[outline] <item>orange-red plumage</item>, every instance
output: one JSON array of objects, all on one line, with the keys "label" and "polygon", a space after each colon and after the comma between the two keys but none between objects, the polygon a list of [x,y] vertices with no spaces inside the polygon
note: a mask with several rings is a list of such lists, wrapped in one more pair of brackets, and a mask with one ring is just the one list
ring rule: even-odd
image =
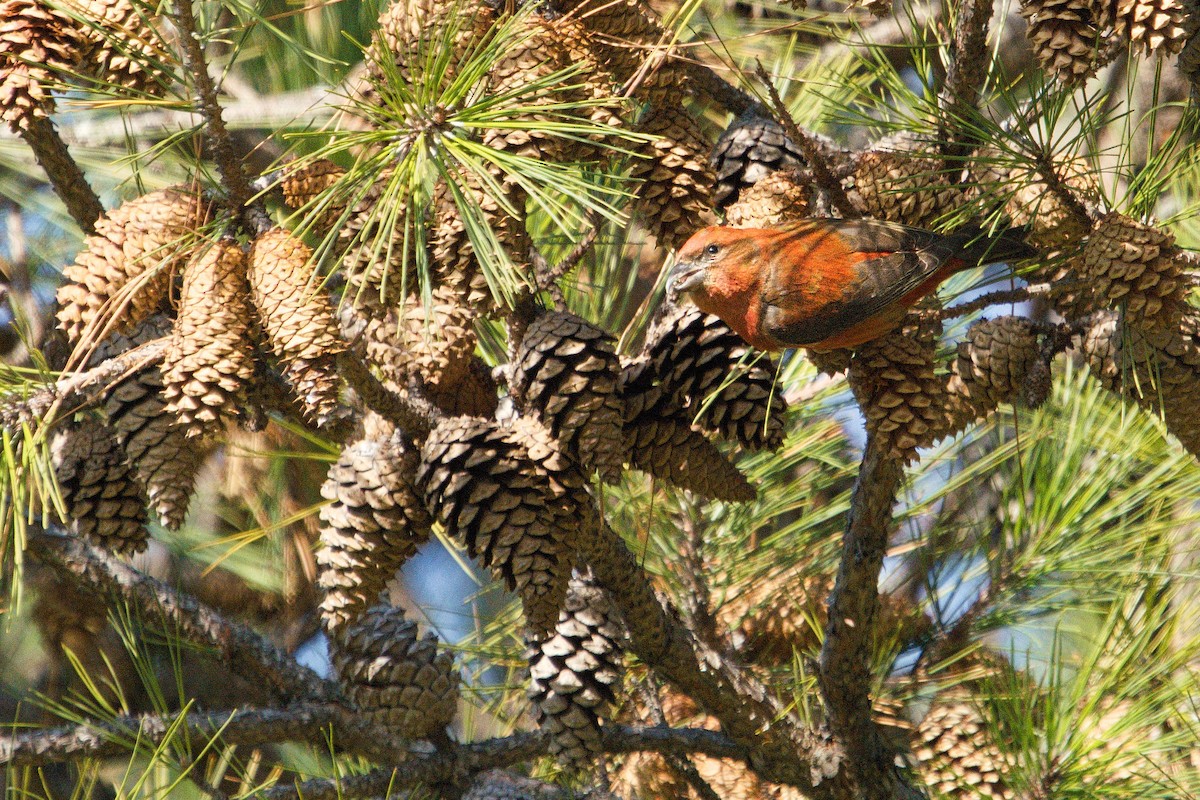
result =
[{"label": "orange-red plumage", "polygon": [[898,325],[910,307],[955,272],[980,264],[1029,258],[1036,253],[1011,232],[988,238],[974,231],[945,235],[876,220],[809,219],[777,229],[737,229],[711,226],[696,233],[680,248],[672,277],[673,292],[690,296],[699,308],[720,317],[750,344],[766,351],[800,347],[822,350],[856,346],[887,333]]}]

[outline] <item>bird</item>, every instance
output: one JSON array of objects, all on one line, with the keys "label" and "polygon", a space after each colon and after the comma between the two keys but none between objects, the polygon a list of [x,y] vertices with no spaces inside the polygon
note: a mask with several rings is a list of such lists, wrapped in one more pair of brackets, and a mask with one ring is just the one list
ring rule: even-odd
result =
[{"label": "bird", "polygon": [[956,272],[984,264],[1022,260],[1036,256],[1036,250],[1024,242],[1019,228],[985,236],[977,227],[944,234],[899,224],[869,219],[826,219],[810,218],[773,228],[708,227],[695,232],[679,250],[670,275],[670,295],[675,301],[689,297],[700,310],[718,316],[755,349],[774,351],[800,347],[820,351],[857,347],[897,328],[910,307]]}]

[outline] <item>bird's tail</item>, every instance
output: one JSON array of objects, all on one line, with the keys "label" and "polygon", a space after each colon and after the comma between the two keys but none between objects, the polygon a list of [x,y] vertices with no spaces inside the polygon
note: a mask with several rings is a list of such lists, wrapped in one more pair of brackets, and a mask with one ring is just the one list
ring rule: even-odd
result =
[{"label": "bird's tail", "polygon": [[1028,231],[1026,227],[1016,227],[990,234],[977,227],[969,227],[955,232],[951,238],[962,242],[958,258],[972,265],[1019,261],[1036,257],[1039,252],[1025,241]]}]

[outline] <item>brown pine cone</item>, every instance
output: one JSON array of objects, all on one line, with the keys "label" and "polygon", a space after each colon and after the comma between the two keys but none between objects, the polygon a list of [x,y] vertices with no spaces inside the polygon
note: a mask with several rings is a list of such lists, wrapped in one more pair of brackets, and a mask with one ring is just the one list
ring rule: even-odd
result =
[{"label": "brown pine cone", "polygon": [[340,383],[335,364],[336,356],[346,348],[339,338],[330,300],[315,272],[311,249],[286,230],[275,228],[259,236],[251,248],[249,260],[249,279],[253,302],[261,320],[266,338],[275,354],[283,364],[284,374],[307,413],[319,426],[332,418],[337,407]]},{"label": "brown pine cone", "polygon": [[1122,307],[1130,322],[1147,327],[1173,328],[1177,325],[1183,304],[1185,287],[1178,250],[1174,246],[1174,236],[1166,230],[1138,222],[1116,212],[1112,212],[1096,223],[1083,251],[1081,273],[1097,294],[1111,306]]},{"label": "brown pine cone", "polygon": [[452,535],[458,536],[471,556],[476,556],[521,596],[528,626],[539,636],[554,628],[578,547],[572,540],[594,523],[582,477],[557,450],[549,433],[533,420],[519,420],[509,429],[485,419],[454,417],[439,422],[425,442],[417,481],[424,489],[427,506]]},{"label": "brown pine cone", "polygon": [[1082,82],[1096,73],[1106,59],[1100,52],[1104,23],[1102,5],[1092,0],[1023,0],[1021,14],[1028,22],[1027,37],[1042,67],[1056,79],[1068,84]]},{"label": "brown pine cone", "polygon": [[201,228],[208,222],[213,208],[195,187],[178,186],[150,193],[125,203],[97,220],[94,234],[87,237],[75,262],[64,268],[64,282],[58,289],[58,321],[72,343],[80,341],[88,328],[98,325],[101,315],[112,315],[120,320],[118,330],[135,325],[160,309],[164,302],[175,268],[190,256]]},{"label": "brown pine cone", "polygon": [[587,470],[597,470],[606,482],[619,480],[622,465],[628,458],[627,443],[622,433],[623,405],[617,390],[621,363],[615,352],[615,340],[607,332],[568,312],[542,311],[528,327],[516,351],[510,379],[510,389],[521,408],[540,419],[566,450]]},{"label": "brown pine cone", "polygon": [[603,589],[598,586],[590,572],[572,574],[563,607],[551,636],[543,641],[530,641],[527,656],[530,667],[529,694],[539,726],[551,734],[550,754],[573,766],[585,767],[602,752],[601,723],[615,699],[613,687],[619,683],[623,671],[621,642],[624,637],[618,615]]},{"label": "brown pine cone", "polygon": [[[528,128],[516,129],[489,127],[482,131],[482,142],[489,147],[521,157],[560,164],[565,158],[564,139],[535,123],[554,121],[553,110],[541,115],[531,109],[542,105],[551,106],[560,103],[587,100],[580,89],[566,89],[579,84],[581,76],[573,75],[550,91],[544,88],[532,89],[536,85],[544,85],[546,79],[570,67],[572,63],[570,52],[557,36],[555,27],[536,14],[524,18],[525,27],[494,64],[488,74],[489,90],[493,96],[512,98],[497,105],[497,112],[507,107],[513,109],[513,118],[532,124]],[[507,188],[514,200],[519,196],[523,207],[525,193],[510,182]]]},{"label": "brown pine cone", "polygon": [[327,159],[323,158],[285,166],[279,184],[285,204],[294,211],[304,210],[310,215],[313,227],[322,232],[337,222],[345,211],[345,197],[328,196],[330,191],[345,175],[345,170]]},{"label": "brown pine cone", "polygon": [[685,75],[667,52],[673,38],[671,32],[666,30],[654,10],[641,0],[567,0],[559,5],[563,11],[569,11],[595,33],[593,48],[603,68],[624,85],[633,80],[639,81],[632,94],[636,99],[649,104],[653,113],[663,113],[683,106]]},{"label": "brown pine cone", "polygon": [[[719,138],[713,149],[710,162],[715,174],[714,203],[717,208],[725,208],[742,200],[741,193],[774,173],[784,172],[805,166],[806,161],[801,150],[785,134],[782,124],[751,109],[741,116],[734,119]],[[728,222],[736,227],[754,227],[754,225],[740,225]]]},{"label": "brown pine cone", "polygon": [[832,588],[832,578],[824,575],[802,576],[791,570],[780,574],[744,583],[739,592],[719,608],[718,618],[733,634],[733,641],[739,655],[745,662],[762,666],[781,666],[793,663],[796,656],[814,652],[819,648],[826,615],[826,604]]},{"label": "brown pine cone", "polygon": [[937,144],[907,139],[886,142],[862,153],[856,158],[855,184],[865,213],[869,216],[919,227],[929,227],[942,217],[961,207],[965,199],[963,191],[952,182],[941,159],[926,157],[923,152],[937,153]]},{"label": "brown pine cone", "polygon": [[1016,795],[1006,779],[1013,767],[989,735],[990,727],[964,689],[956,688],[941,693],[935,700],[929,711],[913,733],[912,746],[917,769],[927,785],[941,796],[952,798],[998,798],[1009,800]]},{"label": "brown pine cone", "polygon": [[171,346],[163,358],[162,371],[168,413],[175,415],[189,437],[202,437],[219,433],[223,427],[222,418],[236,415],[244,395],[244,385],[255,375],[254,348],[250,335],[253,313],[250,305],[245,253],[236,241],[223,239],[194,257],[185,269],[179,304],[179,314],[174,327]]},{"label": "brown pine cone", "polygon": [[914,459],[916,448],[929,445],[942,432],[942,412],[945,402],[945,383],[935,376],[937,331],[930,329],[915,331],[901,329],[885,337],[866,343],[857,350],[849,369],[849,382],[866,420],[868,435],[885,439],[894,455],[909,461]]},{"label": "brown pine cone", "polygon": [[405,619],[400,608],[381,604],[370,608],[361,620],[338,631],[331,639],[331,661],[347,696],[371,721],[390,727],[398,736],[415,739],[426,738],[437,733],[453,722],[456,713],[460,678],[450,652],[438,652],[438,641],[431,632],[419,637],[416,624]]},{"label": "brown pine cone", "polygon": [[1107,388],[1131,400],[1164,420],[1167,427],[1191,454],[1200,456],[1200,416],[1195,412],[1200,406],[1200,316],[1194,312],[1184,317],[1181,326],[1171,331],[1145,330],[1133,324],[1123,324],[1116,312],[1100,312],[1095,315],[1083,338],[1083,349],[1093,375]]},{"label": "brown pine cone", "polygon": [[631,466],[681,488],[692,491],[709,498],[733,502],[746,502],[755,499],[756,492],[739,470],[701,433],[680,419],[660,418],[650,414],[626,424],[625,433],[630,445]]},{"label": "brown pine cone", "polygon": [[790,222],[808,217],[811,211],[812,188],[800,180],[794,172],[775,172],[767,175],[755,184],[742,190],[737,201],[726,209],[726,225],[736,228],[763,228],[778,227]]},{"label": "brown pine cone", "polygon": [[1006,316],[981,321],[971,326],[963,341],[959,343],[957,371],[972,396],[987,398],[987,407],[993,408],[1000,403],[1014,403],[1021,397],[1027,380],[1040,356],[1038,337],[1031,322],[1020,317]]},{"label": "brown pine cone", "polygon": [[14,132],[27,128],[31,119],[46,118],[54,111],[53,89],[62,82],[62,73],[71,71],[81,57],[85,42],[73,20],[66,14],[34,0],[6,0],[0,7],[0,116]]},{"label": "brown pine cone", "polygon": [[639,144],[636,157],[631,162],[630,177],[639,183],[635,207],[644,224],[657,238],[660,246],[671,250],[714,219],[712,193],[715,178],[708,163],[707,155],[711,147],[698,123],[680,107],[673,106],[651,113],[637,125],[637,131],[656,137],[651,141]]},{"label": "brown pine cone", "polygon": [[159,96],[165,94],[164,75],[158,66],[169,59],[167,47],[153,24],[157,14],[154,6],[137,0],[67,0],[65,7],[81,19],[80,30],[87,46],[79,68],[96,82],[96,87],[117,86],[137,92]]},{"label": "brown pine cone", "polygon": [[319,568],[318,585],[326,592],[319,609],[326,629],[338,629],[358,619],[370,605],[376,602],[389,580],[431,535],[432,520],[414,483],[418,460],[417,452],[394,440],[384,442],[365,440],[345,446],[338,461],[332,465],[320,493],[331,502],[320,509],[322,548],[315,552]]},{"label": "brown pine cone", "polygon": [[[171,530],[178,529],[185,517],[199,469],[209,453],[208,443],[186,436],[186,431],[175,415],[168,412],[159,365],[153,364],[120,379],[104,391],[104,410],[110,428],[147,491],[151,506],[158,514],[161,524]],[[100,344],[89,363],[93,367],[140,344],[171,335],[173,322],[167,315],[154,315],[127,334],[114,334]]]},{"label": "brown pine cone", "polygon": [[[485,39],[494,19],[494,12],[487,3],[447,2],[440,0],[394,0],[379,16],[379,29],[365,55],[367,86],[359,88],[363,94],[356,106],[372,109],[372,113],[391,113],[400,103],[395,91],[387,88],[392,81],[399,80],[409,87],[420,86],[436,78],[441,89],[447,86],[457,77],[460,65]],[[448,61],[440,52],[449,43]]]},{"label": "brown pine cone", "polygon": [[74,423],[67,423],[51,436],[50,453],[70,530],[118,553],[128,554],[146,550],[149,538],[145,523],[147,499],[123,452],[107,428],[94,417],[84,416]]},{"label": "brown pine cone", "polygon": [[[453,289],[480,315],[487,315],[496,309],[496,303],[463,217],[464,213],[478,215],[482,226],[495,234],[495,241],[515,264],[520,264],[532,246],[522,219],[509,215],[492,196],[478,176],[466,172],[459,186],[466,202],[466,211],[460,207],[449,187],[442,183],[435,190],[432,233],[430,239],[436,281]],[[499,184],[504,178],[496,168],[489,168],[490,178]]]},{"label": "brown pine cone", "polygon": [[1182,0],[1116,0],[1116,29],[1125,34],[1133,46],[1143,48],[1147,54],[1171,55],[1180,52],[1187,38],[1188,12]]},{"label": "brown pine cone", "polygon": [[649,330],[642,358],[627,363],[622,373],[620,389],[627,423],[655,418],[676,417],[753,449],[776,449],[782,445],[787,404],[774,385],[776,369],[770,357],[747,357],[751,349],[722,321],[691,306],[673,308]]}]

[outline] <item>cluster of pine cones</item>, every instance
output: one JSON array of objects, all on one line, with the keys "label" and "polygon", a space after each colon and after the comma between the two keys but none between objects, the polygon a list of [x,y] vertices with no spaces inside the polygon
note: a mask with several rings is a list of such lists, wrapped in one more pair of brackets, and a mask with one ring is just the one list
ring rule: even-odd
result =
[{"label": "cluster of pine cones", "polygon": [[[428,400],[435,410],[423,438],[369,415],[328,473],[318,554],[323,618],[337,671],[350,702],[407,737],[436,736],[454,717],[459,682],[452,659],[386,600],[386,583],[439,524],[520,597],[528,629],[531,698],[561,757],[579,764],[599,750],[600,727],[621,668],[621,623],[589,571],[580,542],[604,525],[591,486],[621,480],[628,466],[709,498],[746,502],[755,492],[718,442],[767,450],[782,444],[786,405],[773,386],[775,364],[755,357],[722,322],[693,310],[666,309],[636,355],[618,355],[612,334],[565,310],[537,310],[515,328],[505,378],[516,413],[502,414],[495,375],[477,353],[476,321],[497,311],[453,187],[440,183],[427,209],[399,209],[429,224],[430,286],[428,297],[399,282],[412,245],[379,220],[386,175],[343,206],[329,200],[347,175],[323,160],[289,170],[280,183],[287,206],[321,209],[315,228],[337,226],[345,294],[336,307],[305,241],[282,227],[239,236],[230,211],[197,186],[177,186],[128,201],[99,220],[58,290],[60,327],[92,364],[169,336],[163,362],[136,366],[105,391],[101,419],[87,411],[61,424],[51,450],[74,529],[125,553],[145,547],[147,503],[168,528],[182,524],[198,468],[230,422],[252,416],[257,384],[278,381],[296,412],[317,427],[335,428],[354,399],[343,385],[342,362],[358,358],[396,396]],[[679,244],[721,208],[730,225],[765,227],[813,213],[813,189],[792,170],[805,160],[776,125],[756,116],[743,117],[723,136],[710,165],[703,128],[684,109],[687,71],[670,51],[672,36],[639,0],[584,0],[525,17],[526,35],[486,75],[494,93],[512,92],[572,64],[583,65],[569,98],[588,101],[595,121],[643,135],[627,170],[638,182],[632,210],[664,248]],[[1200,327],[1183,300],[1186,260],[1167,233],[1117,214],[1082,218],[1062,193],[1028,176],[987,174],[1029,188],[1007,202],[1014,223],[1028,223],[1048,259],[1041,278],[1079,287],[1054,298],[1069,319],[1100,310],[1084,344],[1103,381],[1142,403],[1194,404],[1200,380]],[[1003,317],[974,324],[948,363],[937,352],[940,327],[918,313],[902,331],[849,353],[825,354],[822,367],[847,370],[871,430],[905,458],[1006,402],[1044,398],[1050,352],[1045,335],[1023,318]],[[163,47],[146,14],[110,2],[98,17],[113,25],[80,27],[76,18],[30,0],[9,0],[0,39],[0,108],[16,129],[53,111],[52,89],[66,72],[100,64],[108,83],[148,90]],[[494,29],[501,14],[488,5],[400,0],[384,11],[350,110],[365,127],[413,122],[390,119],[389,82],[397,75],[419,82],[429,42],[453,42],[447,81]],[[943,172],[928,143],[910,139],[880,144],[850,158],[851,197],[871,216],[926,226],[963,200],[964,184]],[[525,188],[498,171],[486,183],[467,177],[458,190],[469,195],[515,264],[529,257]],[[489,148],[560,163],[614,158],[606,143],[498,127],[482,134]],[[1154,49],[1179,49],[1183,17],[1159,6],[1118,4],[1102,24]],[[1061,30],[1036,25],[1086,14],[1055,9],[1031,12],[1031,38],[1075,57]],[[1168,411],[1167,422],[1193,452],[1200,451],[1200,419]],[[1153,365],[1134,377],[1118,367],[1129,357]],[[1085,75],[1055,55],[1050,68]],[[151,50],[110,47],[122,36]],[[1078,253],[1065,245],[1077,231],[1087,243]]]},{"label": "cluster of pine cones", "polygon": [[33,120],[46,118],[55,111],[54,91],[72,82],[92,91],[118,90],[141,95],[161,95],[164,79],[159,67],[166,62],[169,49],[153,23],[153,12],[133,0],[69,0],[52,4],[35,0],[7,0],[0,5],[0,117],[15,131],[27,129]]}]

